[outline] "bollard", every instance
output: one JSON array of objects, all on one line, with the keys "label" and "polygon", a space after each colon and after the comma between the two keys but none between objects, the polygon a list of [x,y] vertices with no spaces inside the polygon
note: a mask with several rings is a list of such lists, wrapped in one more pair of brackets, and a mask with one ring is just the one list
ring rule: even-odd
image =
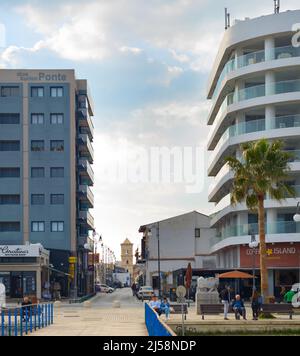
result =
[{"label": "bollard", "polygon": [[84,303],[83,301],[83,306],[86,308],[91,308],[91,302],[89,301],[85,301]]},{"label": "bollard", "polygon": [[120,308],[121,306],[121,305],[120,301],[114,300],[116,301],[113,301],[112,307],[115,308]]}]

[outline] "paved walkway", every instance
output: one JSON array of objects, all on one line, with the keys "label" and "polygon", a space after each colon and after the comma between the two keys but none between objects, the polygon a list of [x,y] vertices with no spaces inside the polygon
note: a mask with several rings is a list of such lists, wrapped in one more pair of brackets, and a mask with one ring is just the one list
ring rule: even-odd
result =
[{"label": "paved walkway", "polygon": [[[32,334],[32,336],[148,336],[144,320],[144,309],[143,304],[132,297],[130,289],[120,289],[109,295],[102,294],[92,299],[91,308],[86,308],[82,305],[62,305],[61,308],[55,308],[54,324],[46,328],[40,330]],[[121,302],[121,308],[113,308],[112,303],[117,300]]]}]

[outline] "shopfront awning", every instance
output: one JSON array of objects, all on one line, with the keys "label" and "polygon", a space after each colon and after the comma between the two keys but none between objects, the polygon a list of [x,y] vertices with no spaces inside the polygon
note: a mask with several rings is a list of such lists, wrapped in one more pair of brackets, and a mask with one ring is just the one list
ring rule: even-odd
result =
[{"label": "shopfront awning", "polygon": [[71,275],[67,273],[56,269],[51,267],[48,267],[49,270],[57,273],[63,275],[73,277]]}]

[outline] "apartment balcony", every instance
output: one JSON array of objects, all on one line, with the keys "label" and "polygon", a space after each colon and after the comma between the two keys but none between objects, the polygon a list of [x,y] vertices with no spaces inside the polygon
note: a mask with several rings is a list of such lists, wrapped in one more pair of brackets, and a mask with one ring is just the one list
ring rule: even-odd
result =
[{"label": "apartment balcony", "polygon": [[85,226],[86,226],[86,228],[90,230],[94,230],[94,219],[93,217],[88,210],[80,210],[79,213],[78,217],[79,219],[79,223]]},{"label": "apartment balcony", "polygon": [[79,134],[78,137],[78,146],[79,150],[80,158],[86,157],[90,163],[93,163],[94,157],[94,151],[88,134]]},{"label": "apartment balcony", "polygon": [[87,185],[80,185],[78,191],[78,197],[82,202],[86,203],[89,208],[93,208],[94,206],[94,196],[89,186]]},{"label": "apartment balcony", "polygon": [[[248,244],[250,241],[250,237],[252,233],[258,236],[258,224],[244,224],[246,225],[230,226],[225,228],[210,239],[211,253],[228,246],[237,245]],[[293,221],[276,221],[273,223],[265,223],[266,237],[266,242],[270,243],[283,242],[281,241],[292,242],[300,242],[300,224]]]},{"label": "apartment balcony", "polygon": [[81,158],[80,160],[79,158],[78,167],[79,173],[87,182],[87,184],[92,186],[94,183],[94,172],[91,165],[88,160],[87,158]]},{"label": "apartment balcony", "polygon": [[80,128],[85,128],[90,136],[93,137],[94,133],[94,127],[93,122],[89,114],[89,112],[88,108],[83,107],[78,109],[77,112],[78,123]]},{"label": "apartment balcony", "polygon": [[216,86],[214,90],[212,98],[215,100],[220,93],[221,88],[225,78],[231,73],[243,68],[268,61],[280,60],[285,59],[300,57],[300,49],[292,46],[284,46],[282,47],[276,47],[273,49],[264,50],[256,51],[231,59],[226,63],[220,75]]}]

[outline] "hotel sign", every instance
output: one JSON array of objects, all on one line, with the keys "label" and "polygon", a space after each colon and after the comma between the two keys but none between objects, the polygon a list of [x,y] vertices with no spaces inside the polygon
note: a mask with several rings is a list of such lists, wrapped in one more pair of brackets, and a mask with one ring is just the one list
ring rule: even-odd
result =
[{"label": "hotel sign", "polygon": [[63,74],[59,72],[55,73],[55,72],[48,73],[50,72],[40,72],[32,74],[28,72],[22,71],[24,72],[19,72],[17,73],[17,77],[22,81],[44,81],[49,82],[47,81],[59,82],[63,82],[67,80],[67,78],[66,74]]},{"label": "hotel sign", "polygon": [[3,257],[38,257],[41,255],[42,249],[41,245],[0,245],[0,258]]}]

